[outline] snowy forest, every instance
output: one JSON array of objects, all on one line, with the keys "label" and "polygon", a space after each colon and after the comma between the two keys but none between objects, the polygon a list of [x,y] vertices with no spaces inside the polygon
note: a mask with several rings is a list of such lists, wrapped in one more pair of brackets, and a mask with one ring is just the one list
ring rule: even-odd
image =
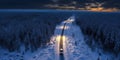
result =
[{"label": "snowy forest", "polygon": [[86,14],[78,14],[79,17],[77,17],[77,23],[80,27],[81,25],[82,30],[85,35],[89,35],[89,37],[90,39],[86,41],[89,46],[94,47],[95,47],[95,45],[93,41],[93,40],[101,47],[102,47],[103,50],[111,52],[118,54],[119,51],[120,53],[120,23],[119,25],[120,21],[120,16],[119,18],[120,14],[118,13],[88,13]]},{"label": "snowy forest", "polygon": [[[51,10],[46,12],[44,11],[26,12],[16,12],[18,11],[12,12],[0,12],[0,48],[7,50],[10,52],[14,52],[15,51],[19,52],[24,48],[25,48],[24,50],[25,52],[28,51],[34,52],[35,51],[39,48],[45,48],[45,47],[50,45],[50,40],[54,33],[55,27],[63,21],[67,19],[70,16],[74,14],[76,19],[76,25],[78,25],[81,29],[85,37],[90,38],[88,39],[89,40],[85,39],[86,44],[92,49],[96,49],[96,46],[98,49],[98,47],[104,51],[105,51],[116,54],[117,56],[120,52],[120,17],[120,13],[118,12],[98,12],[80,11],[57,11]],[[78,44],[81,42],[77,42]],[[78,33],[80,33],[79,31]]]},{"label": "snowy forest", "polygon": [[[13,51],[19,51],[21,46],[25,47],[25,51],[29,50],[33,51],[37,50],[37,48],[45,46],[50,40],[50,37],[53,35],[56,24],[57,24],[61,21],[59,20],[62,20],[62,15],[60,18],[58,14],[57,17],[55,13],[53,17],[51,14],[47,13],[36,13],[38,14],[34,13],[29,14],[25,13],[4,13],[2,14],[1,12],[0,17],[0,46],[3,48],[7,49],[12,52]],[[53,20],[54,18],[54,22]]]}]

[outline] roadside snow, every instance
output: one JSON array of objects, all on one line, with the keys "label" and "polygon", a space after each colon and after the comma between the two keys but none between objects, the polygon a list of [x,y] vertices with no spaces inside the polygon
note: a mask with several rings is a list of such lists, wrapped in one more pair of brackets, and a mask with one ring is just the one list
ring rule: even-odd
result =
[{"label": "roadside snow", "polygon": [[3,49],[0,49],[0,60],[54,60],[54,48],[53,50],[52,46],[49,46],[45,48],[41,48],[34,52],[32,52],[28,51],[24,53],[16,52],[9,52]]},{"label": "roadside snow", "polygon": [[95,53],[91,51],[91,50],[84,41],[84,37],[79,27],[80,26],[78,26],[75,24],[66,24],[71,27],[67,30],[66,29],[64,34],[69,37],[68,38],[66,41],[68,42],[66,42],[67,48],[69,54],[69,58],[73,60],[97,60],[97,58],[98,54]]}]

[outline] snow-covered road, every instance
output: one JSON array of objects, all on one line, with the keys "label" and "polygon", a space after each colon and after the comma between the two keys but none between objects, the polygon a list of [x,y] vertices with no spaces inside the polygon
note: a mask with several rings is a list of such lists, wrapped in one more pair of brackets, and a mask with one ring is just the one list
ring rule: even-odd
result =
[{"label": "snow-covered road", "polygon": [[[67,59],[68,60],[67,56],[66,53],[67,55],[67,50],[66,46],[67,36],[64,34],[66,30],[70,28],[71,26],[68,25],[73,23],[75,19],[73,15],[72,17],[71,17],[64,21],[59,25],[56,27],[55,33],[56,37],[55,42],[55,48],[56,56],[56,60],[66,60]],[[58,32],[59,32],[59,33],[58,34]]]}]

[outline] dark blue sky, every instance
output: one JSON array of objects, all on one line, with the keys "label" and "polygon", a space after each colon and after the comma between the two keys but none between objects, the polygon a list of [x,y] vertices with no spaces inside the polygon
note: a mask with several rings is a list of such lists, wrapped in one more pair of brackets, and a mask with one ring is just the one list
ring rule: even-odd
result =
[{"label": "dark blue sky", "polygon": [[58,4],[63,4],[61,3],[69,4],[69,2],[75,1],[79,3],[79,4],[82,3],[93,2],[97,2],[95,1],[100,2],[105,2],[105,5],[103,6],[112,7],[119,7],[120,9],[120,0],[0,0],[0,9],[6,9],[15,8],[13,9],[18,8],[18,9],[21,8],[19,9],[24,8],[22,9],[27,8],[43,8],[43,5],[50,3],[53,4],[54,2],[52,1],[57,1]]}]

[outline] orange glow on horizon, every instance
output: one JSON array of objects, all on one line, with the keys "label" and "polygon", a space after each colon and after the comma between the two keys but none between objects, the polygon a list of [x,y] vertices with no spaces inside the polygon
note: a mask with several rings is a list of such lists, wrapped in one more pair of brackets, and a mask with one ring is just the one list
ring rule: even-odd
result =
[{"label": "orange glow on horizon", "polygon": [[102,7],[99,7],[95,8],[90,8],[89,11],[102,12],[114,12],[119,10],[115,8],[106,8]]}]

